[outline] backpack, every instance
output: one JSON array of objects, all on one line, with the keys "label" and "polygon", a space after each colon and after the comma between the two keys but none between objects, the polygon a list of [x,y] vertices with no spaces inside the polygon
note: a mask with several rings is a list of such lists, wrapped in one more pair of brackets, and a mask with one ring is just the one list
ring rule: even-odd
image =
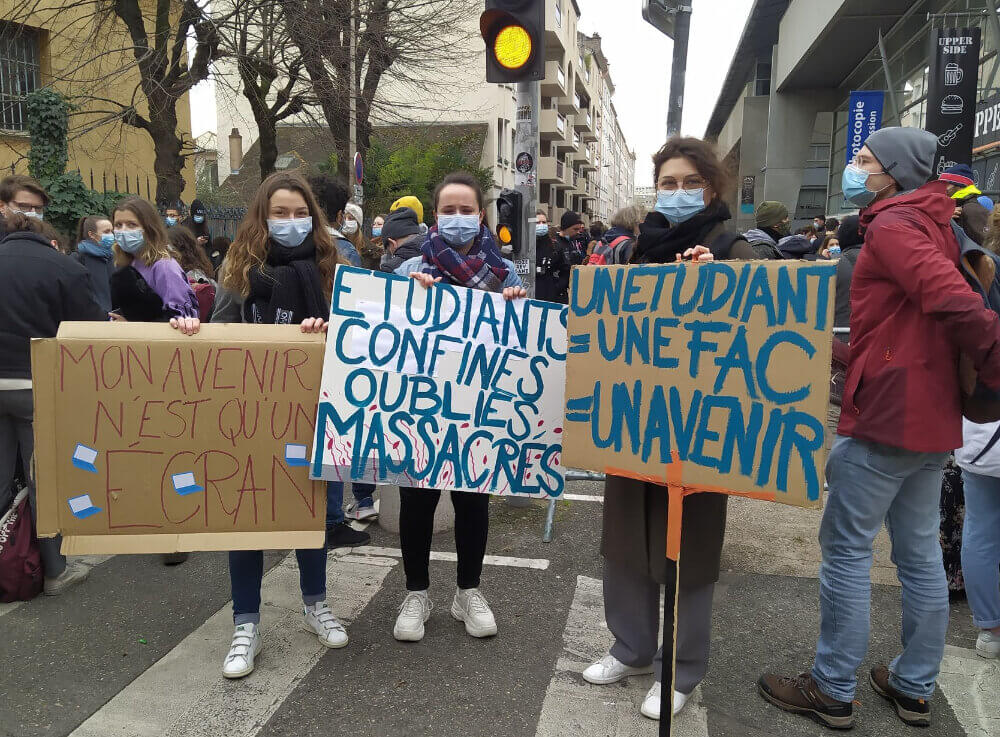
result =
[{"label": "backpack", "polygon": [[28,489],[24,486],[14,499],[9,511],[0,518],[0,602],[27,601],[38,595],[43,588],[43,572],[39,548],[28,504]]},{"label": "backpack", "polygon": [[[958,225],[952,221],[952,229],[958,243],[960,252],[959,269],[973,290],[983,298],[985,306],[1000,314],[1000,281],[997,276],[1000,271],[1000,258],[978,244]],[[959,363],[959,379],[962,398],[963,415],[973,423],[982,424],[1000,421],[1000,392],[995,391],[978,382],[977,373],[971,359],[962,353]]]},{"label": "backpack", "polygon": [[216,294],[216,287],[210,282],[202,280],[189,278],[189,283],[197,301],[200,322],[209,322],[213,307]]},{"label": "backpack", "polygon": [[620,236],[607,245],[602,241],[597,241],[592,253],[587,259],[584,265],[589,265],[602,266],[622,263],[621,259],[617,259],[619,247],[631,239],[627,236]]}]

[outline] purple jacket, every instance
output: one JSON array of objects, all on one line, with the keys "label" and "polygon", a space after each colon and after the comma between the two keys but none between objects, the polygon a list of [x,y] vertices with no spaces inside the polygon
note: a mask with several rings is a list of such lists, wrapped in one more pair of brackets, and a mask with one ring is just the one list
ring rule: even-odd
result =
[{"label": "purple jacket", "polygon": [[166,258],[155,262],[152,266],[147,266],[138,259],[134,259],[131,265],[160,297],[166,312],[178,317],[199,317],[199,312],[197,299],[185,274],[176,260],[172,258]]}]

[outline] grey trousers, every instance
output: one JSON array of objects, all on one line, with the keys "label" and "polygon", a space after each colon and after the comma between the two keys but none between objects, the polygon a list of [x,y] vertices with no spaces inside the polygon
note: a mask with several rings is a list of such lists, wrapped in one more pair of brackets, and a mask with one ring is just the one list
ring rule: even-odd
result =
[{"label": "grey trousers", "polygon": [[[33,519],[37,518],[35,489],[32,469],[33,439],[33,398],[31,389],[17,390],[0,390],[0,513],[5,512],[15,495],[14,478],[18,452],[28,478],[30,505]],[[60,553],[61,537],[39,539],[40,554],[45,577],[58,577],[66,568],[66,558]]]},{"label": "grey trousers", "polygon": [[[616,640],[609,653],[628,666],[639,667],[655,663],[655,680],[662,683],[662,648],[659,643],[659,632],[662,615],[660,604],[660,583],[632,569],[604,560],[603,588],[606,622]],[[711,634],[711,619],[714,582],[698,588],[681,588],[679,596],[677,626],[675,690],[690,695],[705,676],[709,662]]]}]

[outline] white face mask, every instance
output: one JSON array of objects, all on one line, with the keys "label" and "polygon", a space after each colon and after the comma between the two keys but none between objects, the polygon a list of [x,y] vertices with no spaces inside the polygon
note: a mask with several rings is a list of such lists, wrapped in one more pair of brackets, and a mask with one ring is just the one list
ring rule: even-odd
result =
[{"label": "white face mask", "polygon": [[358,222],[354,220],[345,220],[345,221],[342,227],[342,232],[346,235],[352,235],[357,232],[358,228]]}]

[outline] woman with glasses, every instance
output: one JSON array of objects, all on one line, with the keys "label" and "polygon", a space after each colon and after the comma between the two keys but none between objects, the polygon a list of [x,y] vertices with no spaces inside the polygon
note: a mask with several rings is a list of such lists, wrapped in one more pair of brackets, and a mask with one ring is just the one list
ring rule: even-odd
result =
[{"label": "woman with glasses", "polygon": [[[612,684],[632,675],[655,674],[655,682],[643,702],[640,713],[655,720],[660,716],[663,649],[659,648],[660,586],[669,582],[674,570],[666,562],[667,494],[664,486],[609,475],[606,480],[602,544],[605,565],[603,578],[606,622],[616,640],[609,653],[584,671],[584,679],[595,684]],[[669,139],[653,158],[657,200],[655,209],[643,221],[631,263],[660,264],[683,260],[752,259],[757,256],[747,241],[727,224],[731,214],[721,198],[730,183],[712,145],[699,139],[677,137]],[[727,497],[721,494],[703,493],[689,496],[684,503],[679,601],[673,712],[678,713],[707,671],[714,585],[718,578],[726,519]]]}]

